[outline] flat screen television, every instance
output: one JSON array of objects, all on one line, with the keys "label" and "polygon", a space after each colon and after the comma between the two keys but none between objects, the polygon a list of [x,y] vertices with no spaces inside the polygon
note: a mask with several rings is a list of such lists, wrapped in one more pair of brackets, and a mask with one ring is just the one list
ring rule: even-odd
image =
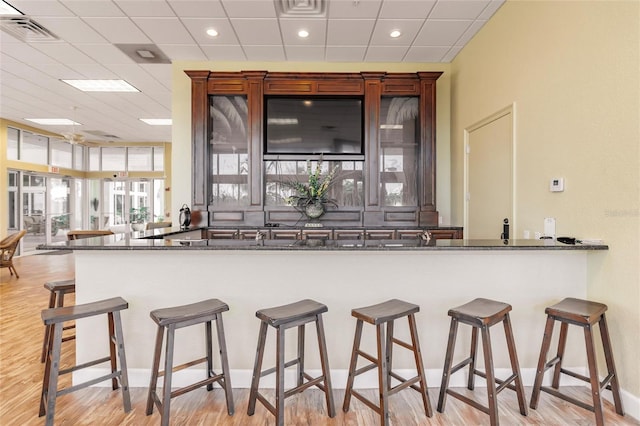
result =
[{"label": "flat screen television", "polygon": [[266,97],[265,102],[265,154],[363,154],[363,102],[361,98],[345,97],[335,97],[331,98],[319,97]]}]

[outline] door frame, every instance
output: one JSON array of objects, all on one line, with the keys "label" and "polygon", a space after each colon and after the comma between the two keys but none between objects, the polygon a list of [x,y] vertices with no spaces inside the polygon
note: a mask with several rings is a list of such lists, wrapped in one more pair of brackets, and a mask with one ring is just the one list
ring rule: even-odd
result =
[{"label": "door frame", "polygon": [[[516,190],[516,103],[514,102],[464,129],[464,146],[463,150],[464,154],[464,167],[463,212],[463,226],[466,231],[469,225],[469,207],[468,203],[469,185],[469,153],[470,133],[495,121],[508,115],[511,115],[511,174],[512,178],[511,183],[511,195],[512,199],[510,229],[510,236],[513,240],[516,230],[517,219],[515,206],[517,205]],[[467,238],[468,232],[465,232],[465,239]]]}]

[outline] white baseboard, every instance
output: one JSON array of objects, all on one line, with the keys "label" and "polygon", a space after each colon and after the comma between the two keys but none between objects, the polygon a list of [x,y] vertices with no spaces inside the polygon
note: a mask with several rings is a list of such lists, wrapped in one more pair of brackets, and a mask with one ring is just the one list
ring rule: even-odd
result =
[{"label": "white baseboard", "polygon": [[[205,373],[204,369],[191,368],[174,373],[172,380],[174,388],[183,387],[203,379]],[[626,415],[640,420],[640,399],[625,390],[620,390]],[[149,386],[150,370],[146,369],[128,369],[129,384],[130,388],[145,388]],[[231,382],[233,388],[251,388],[252,370],[235,370],[231,369]],[[377,370],[372,370],[357,377],[354,385],[355,389],[363,389],[378,388]],[[109,373],[109,369],[99,368],[84,369],[73,373],[73,383],[80,383]],[[425,371],[430,391],[431,398],[436,398],[442,377],[442,369],[429,369]],[[331,370],[332,389],[345,389],[349,371],[345,369]],[[466,387],[466,373],[461,371],[453,375],[448,386],[457,388]],[[524,387],[533,387],[535,376],[535,368],[527,368],[521,370]],[[587,383],[569,376],[562,376],[562,386],[588,386]],[[275,374],[261,378],[260,388],[275,388]],[[289,388],[295,385],[295,371],[291,369],[285,372],[285,387]],[[415,376],[415,370],[407,369],[393,370],[402,377],[410,378]],[[510,376],[512,370],[506,369],[496,369],[495,373],[497,378],[505,378]],[[568,368],[582,375],[588,374],[585,367]],[[483,387],[487,384],[482,377],[476,377],[476,387]],[[307,370],[308,374],[314,377],[321,375],[321,370]],[[550,370],[543,381],[543,385],[551,385]],[[611,393],[606,391],[601,394],[608,400],[612,401]],[[95,385],[101,387],[111,386],[108,380]],[[158,382],[158,386],[162,386],[162,377]]]}]

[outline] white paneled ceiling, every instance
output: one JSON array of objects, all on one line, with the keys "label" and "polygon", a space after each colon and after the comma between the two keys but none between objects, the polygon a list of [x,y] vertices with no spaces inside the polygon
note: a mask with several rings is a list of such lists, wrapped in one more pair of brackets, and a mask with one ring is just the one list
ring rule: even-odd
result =
[{"label": "white paneled ceiling", "polygon": [[[117,48],[115,44],[152,44],[171,60],[339,62],[449,62],[498,9],[505,0],[7,0],[7,2],[58,37],[56,41],[24,42],[0,30],[0,117],[29,125],[25,118],[70,118],[82,124],[74,129],[94,142],[107,140],[86,132],[95,132],[113,135],[126,142],[171,142],[171,126],[148,126],[139,118],[171,118],[171,64],[138,63]],[[142,92],[138,93],[84,93],[63,83],[60,79],[124,79]],[[36,125],[41,129],[57,133],[70,132],[67,127]],[[304,16],[305,10],[317,7],[322,13],[314,16]],[[294,6],[285,17],[278,17],[283,6]],[[212,38],[204,32],[214,27],[220,35]],[[389,36],[390,30],[400,30],[403,34],[396,39]],[[297,34],[300,29],[308,30],[309,36],[302,40]]]}]

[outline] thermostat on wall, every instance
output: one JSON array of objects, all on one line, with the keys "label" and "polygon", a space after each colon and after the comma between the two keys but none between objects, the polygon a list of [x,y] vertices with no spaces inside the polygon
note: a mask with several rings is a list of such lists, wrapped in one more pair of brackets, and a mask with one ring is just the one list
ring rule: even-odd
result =
[{"label": "thermostat on wall", "polygon": [[562,178],[552,178],[550,182],[550,191],[553,192],[560,192],[564,191],[564,179]]}]

